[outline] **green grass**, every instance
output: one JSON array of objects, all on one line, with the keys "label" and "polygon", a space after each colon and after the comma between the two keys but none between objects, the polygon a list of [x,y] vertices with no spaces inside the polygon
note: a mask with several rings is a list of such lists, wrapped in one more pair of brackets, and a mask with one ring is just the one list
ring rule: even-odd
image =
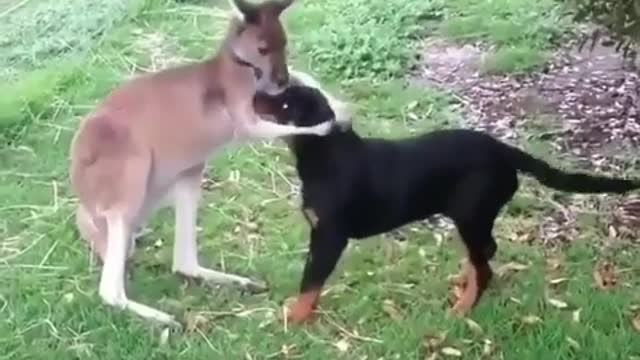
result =
[{"label": "green grass", "polygon": [[[574,245],[553,252],[514,241],[522,233],[537,233],[541,219],[553,210],[552,194],[527,180],[499,222],[495,231],[501,247],[496,265],[512,262],[530,265],[527,269],[500,277],[471,317],[482,329],[446,315],[447,275],[456,272],[460,253],[448,237],[439,246],[435,235],[420,226],[406,226],[407,243],[400,244],[385,236],[352,245],[331,280],[318,322],[310,326],[284,328],[280,316],[283,300],[296,293],[302,269],[307,229],[291,187],[296,181],[291,157],[280,141],[234,148],[212,158],[210,172],[219,185],[204,195],[199,216],[201,255],[205,264],[267,281],[271,287],[269,293],[251,296],[233,288],[188,284],[169,272],[174,223],[170,211],[162,211],[151,223],[152,233],[143,238],[136,255],[134,276],[129,286],[130,297],[181,316],[196,327],[183,333],[170,333],[165,342],[163,330],[102,305],[97,294],[97,272],[75,230],[72,213],[75,200],[67,186],[68,145],[78,122],[111,88],[135,70],[158,67],[211,53],[225,23],[211,1],[132,1],[122,13],[103,9],[123,9],[114,1],[101,2],[96,11],[70,7],[64,13],[69,30],[66,41],[77,45],[68,51],[28,49],[28,39],[9,39],[12,53],[37,53],[36,63],[24,56],[11,61],[13,73],[0,89],[0,132],[5,143],[0,146],[0,359],[325,359],[426,359],[425,337],[447,333],[444,345],[461,350],[464,359],[480,359],[488,340],[494,349],[491,359],[539,359],[544,355],[559,359],[637,359],[640,355],[640,343],[630,321],[640,304],[638,250],[615,242],[604,255],[596,249],[606,235],[598,218],[580,221],[580,234]],[[356,128],[364,134],[395,137],[429,129],[456,126],[458,117],[450,108],[451,99],[443,94],[405,86],[399,78],[412,60],[413,38],[421,32],[417,22],[447,11],[442,7],[419,0],[354,2],[349,7],[340,0],[300,1],[288,16],[294,63],[311,71],[355,103],[357,110]],[[592,277],[595,261],[605,256],[623,270],[616,288],[607,292],[595,288]],[[11,15],[11,23],[34,24],[56,21],[42,9],[63,7],[52,1],[33,1]],[[547,296],[567,302],[567,309],[557,309],[546,301]],[[544,262],[562,256],[561,267],[550,272]],[[31,29],[41,45],[51,43],[47,35]],[[378,53],[364,66],[357,61],[363,53]],[[548,280],[562,277],[569,279],[555,287]],[[526,324],[531,314],[542,319],[538,324]],[[528,144],[528,148],[549,148],[548,143]],[[52,23],[53,28],[66,33],[66,26]],[[579,323],[572,319],[576,311],[581,309]],[[468,0],[470,9],[481,2]],[[335,36],[319,36],[330,29]],[[443,27],[456,18],[450,14]],[[96,35],[93,29],[108,29]],[[486,41],[499,42],[485,34]]]},{"label": "green grass", "polygon": [[524,72],[536,70],[547,60],[547,52],[554,44],[558,44],[571,30],[571,23],[568,18],[566,9],[554,0],[529,1],[525,0],[495,0],[491,1],[477,0],[454,0],[443,3],[445,18],[440,27],[440,33],[457,41],[468,42],[480,41],[494,48],[488,57],[485,71],[494,73],[517,72]]}]

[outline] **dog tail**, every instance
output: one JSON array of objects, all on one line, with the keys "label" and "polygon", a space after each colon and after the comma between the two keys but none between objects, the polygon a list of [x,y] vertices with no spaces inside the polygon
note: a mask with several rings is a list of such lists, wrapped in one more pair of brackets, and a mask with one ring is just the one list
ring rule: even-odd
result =
[{"label": "dog tail", "polygon": [[577,193],[616,193],[621,194],[640,187],[640,179],[630,180],[619,178],[591,175],[583,173],[576,173],[563,171],[553,167],[545,161],[538,159],[527,153],[519,149],[503,143],[504,149],[504,153],[509,161],[516,169],[532,176],[544,185],[550,188],[562,191]]}]

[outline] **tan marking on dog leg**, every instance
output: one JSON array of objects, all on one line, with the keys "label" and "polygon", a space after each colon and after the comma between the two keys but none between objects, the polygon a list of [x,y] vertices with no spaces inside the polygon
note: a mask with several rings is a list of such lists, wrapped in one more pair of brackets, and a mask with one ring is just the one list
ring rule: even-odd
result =
[{"label": "tan marking on dog leg", "polygon": [[287,320],[295,324],[299,324],[303,322],[312,320],[314,311],[317,306],[321,292],[321,288],[316,288],[307,291],[299,295],[297,300],[295,304],[288,309],[287,314]]},{"label": "tan marking on dog leg", "polygon": [[466,286],[462,295],[457,301],[453,307],[452,311],[455,315],[462,316],[466,314],[471,310],[477,299],[479,294],[478,277],[478,270],[475,265],[468,261],[468,264],[466,274],[467,274],[466,281]]},{"label": "tan marking on dog leg", "polygon": [[305,208],[304,207],[303,212],[307,221],[311,226],[312,228],[316,227],[319,220],[319,219],[315,211],[311,208]]}]

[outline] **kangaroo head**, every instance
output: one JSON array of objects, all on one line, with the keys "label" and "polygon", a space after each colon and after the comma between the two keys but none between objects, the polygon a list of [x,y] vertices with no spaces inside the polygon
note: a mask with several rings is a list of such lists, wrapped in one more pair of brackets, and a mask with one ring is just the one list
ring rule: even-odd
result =
[{"label": "kangaroo head", "polygon": [[289,75],[286,57],[287,38],[280,19],[280,14],[292,4],[293,0],[271,0],[258,4],[252,3],[247,0],[231,0],[237,16],[237,22],[228,42],[232,57],[239,64],[253,68],[257,90],[271,94],[281,93],[289,83]]}]

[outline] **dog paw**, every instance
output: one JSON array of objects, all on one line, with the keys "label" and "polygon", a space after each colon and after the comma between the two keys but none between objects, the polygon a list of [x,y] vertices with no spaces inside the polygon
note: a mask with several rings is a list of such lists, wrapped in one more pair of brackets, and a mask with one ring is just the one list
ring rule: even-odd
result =
[{"label": "dog paw", "polygon": [[287,309],[286,317],[287,315],[287,321],[293,324],[299,325],[305,322],[310,322],[314,320],[314,309],[306,304],[299,302],[297,302]]},{"label": "dog paw", "polygon": [[[304,322],[311,322],[314,318],[321,290],[320,288],[308,290],[300,294],[297,299],[291,302],[287,301],[285,303],[288,321],[294,324],[300,324]],[[292,305],[288,305],[288,303],[292,303]]]}]

